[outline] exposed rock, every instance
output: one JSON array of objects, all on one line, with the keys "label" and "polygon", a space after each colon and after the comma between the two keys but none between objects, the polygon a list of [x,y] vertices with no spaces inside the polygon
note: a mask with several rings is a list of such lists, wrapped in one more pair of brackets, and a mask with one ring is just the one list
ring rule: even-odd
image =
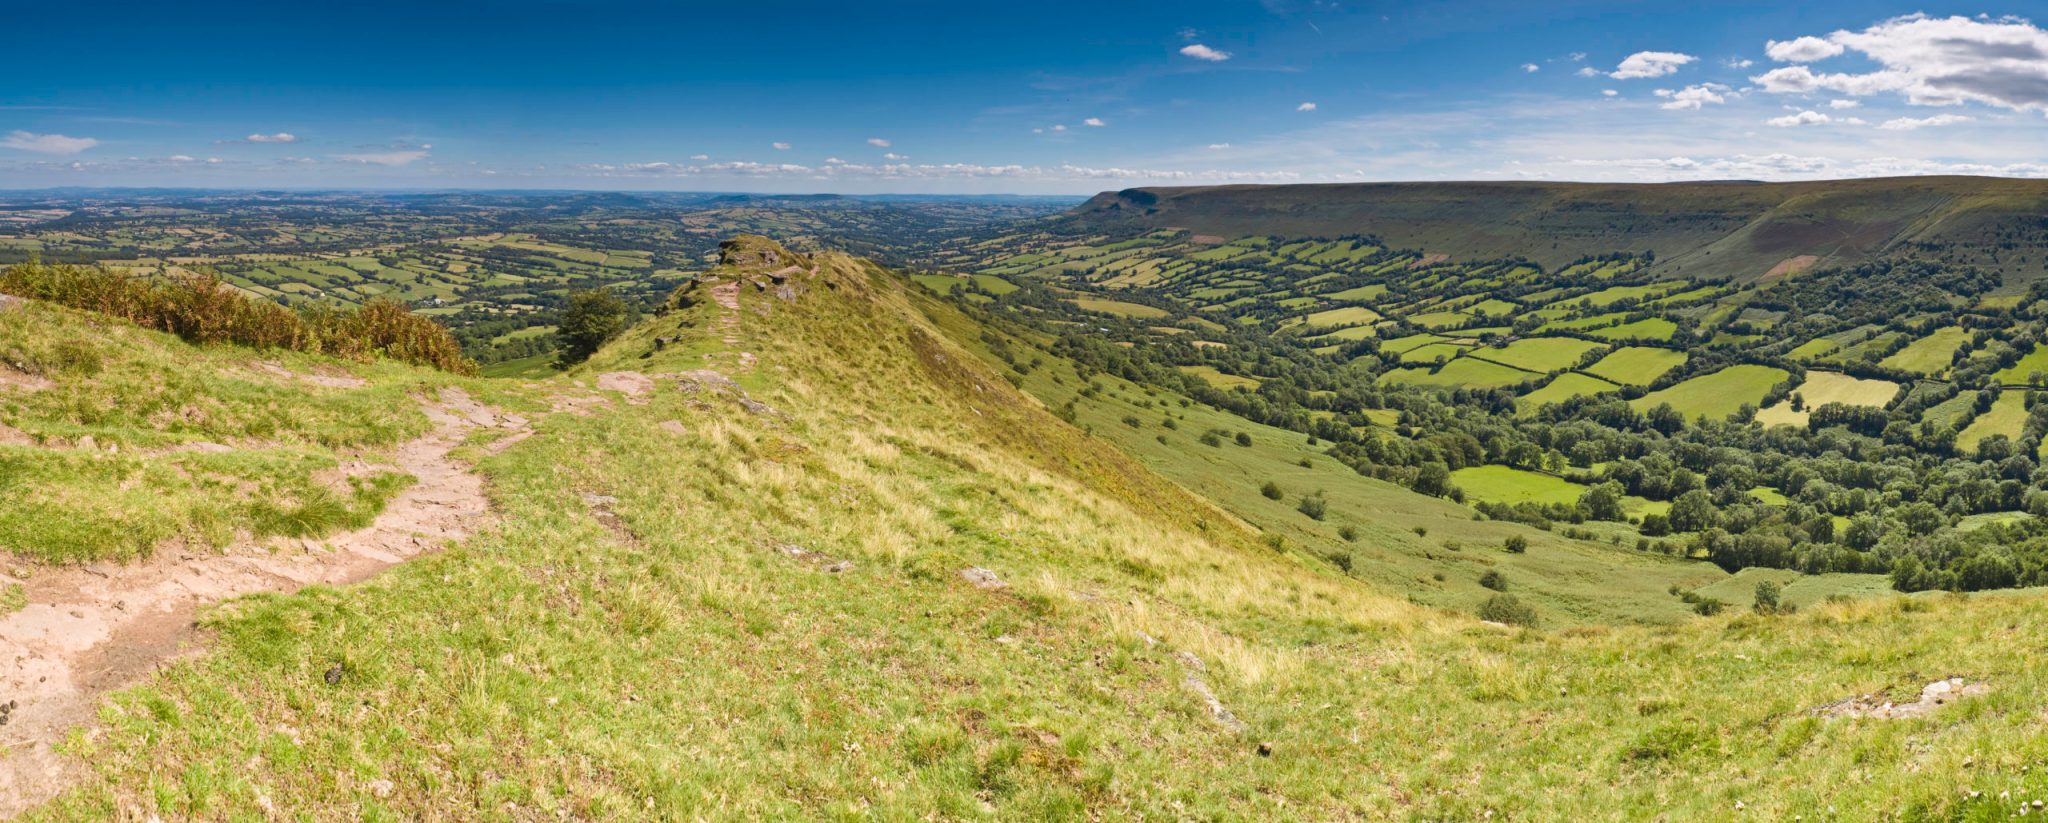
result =
[{"label": "exposed rock", "polygon": [[654,381],[645,374],[638,372],[619,371],[600,374],[597,378],[596,384],[598,389],[621,392],[627,396],[629,402],[637,404],[646,402],[646,397],[651,394],[654,387]]},{"label": "exposed rock", "polygon": [[1848,698],[1816,708],[1814,714],[1829,717],[1863,717],[1883,719],[1898,719],[1925,716],[1941,706],[1958,699],[1980,695],[1989,691],[1989,686],[1983,683],[1971,683],[1958,676],[1926,684],[1916,701],[1905,703],[1894,703],[1882,692]]},{"label": "exposed rock", "polygon": [[987,569],[978,567],[972,567],[961,571],[960,576],[977,587],[986,590],[1005,589],[1008,585],[993,572]]}]

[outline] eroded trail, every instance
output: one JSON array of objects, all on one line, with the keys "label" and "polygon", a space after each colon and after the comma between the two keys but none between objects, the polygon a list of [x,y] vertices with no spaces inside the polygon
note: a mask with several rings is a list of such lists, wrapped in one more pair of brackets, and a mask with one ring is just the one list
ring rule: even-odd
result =
[{"label": "eroded trail", "polygon": [[11,816],[56,794],[68,784],[68,763],[51,748],[72,728],[91,723],[99,695],[130,684],[194,646],[194,616],[204,606],[252,592],[291,592],[310,584],[349,584],[474,532],[490,513],[481,477],[449,455],[474,430],[493,427],[510,433],[497,442],[500,448],[531,433],[527,419],[495,412],[455,389],[446,389],[423,406],[434,427],[427,435],[399,446],[390,464],[418,481],[393,499],[369,527],[323,540],[305,540],[279,551],[271,545],[238,544],[221,553],[163,549],[144,562],[40,570],[24,581],[29,605],[0,619],[0,705],[14,704],[0,733],[0,817]]}]

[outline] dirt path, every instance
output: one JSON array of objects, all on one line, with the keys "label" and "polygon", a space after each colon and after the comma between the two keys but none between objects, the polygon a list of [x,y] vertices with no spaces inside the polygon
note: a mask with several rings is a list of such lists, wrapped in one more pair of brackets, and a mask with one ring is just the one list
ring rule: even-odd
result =
[{"label": "dirt path", "polygon": [[453,388],[423,406],[434,427],[429,434],[400,446],[391,463],[419,481],[393,499],[368,528],[319,541],[305,540],[285,550],[241,543],[219,554],[162,549],[147,561],[132,565],[109,564],[40,570],[25,582],[29,605],[0,619],[0,705],[15,704],[8,723],[0,728],[0,817],[10,817],[57,794],[68,785],[74,765],[51,749],[71,728],[91,723],[100,695],[131,684],[196,646],[195,614],[203,606],[253,592],[290,592],[311,584],[348,584],[474,532],[490,514],[480,477],[448,455],[475,428],[498,428],[511,432],[501,443],[530,435],[526,419],[497,413]]}]

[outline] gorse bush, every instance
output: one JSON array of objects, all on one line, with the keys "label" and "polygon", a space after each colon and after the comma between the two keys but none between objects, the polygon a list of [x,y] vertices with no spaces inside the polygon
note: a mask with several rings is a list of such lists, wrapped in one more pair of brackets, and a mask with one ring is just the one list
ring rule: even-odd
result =
[{"label": "gorse bush", "polygon": [[377,298],[350,312],[320,305],[299,313],[280,305],[247,297],[213,276],[200,274],[162,278],[131,275],[99,267],[48,265],[30,262],[0,270],[0,293],[47,301],[116,318],[173,334],[197,344],[233,344],[259,348],[278,348],[356,359],[377,355],[464,375],[477,373],[475,364],[462,354],[459,344],[446,328],[387,299]]}]

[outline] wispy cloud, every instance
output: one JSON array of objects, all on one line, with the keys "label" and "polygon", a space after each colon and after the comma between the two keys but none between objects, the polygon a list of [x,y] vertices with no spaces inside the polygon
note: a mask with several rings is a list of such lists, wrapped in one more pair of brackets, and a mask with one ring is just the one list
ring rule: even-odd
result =
[{"label": "wispy cloud", "polygon": [[1103,119],[1096,117],[1090,117],[1083,120],[1083,125],[1093,127],[1103,127],[1107,125]]},{"label": "wispy cloud", "polygon": [[69,155],[79,153],[99,145],[99,140],[88,137],[73,137],[60,134],[37,134],[22,130],[16,130],[8,133],[4,138],[0,138],[0,148],[12,149],[47,154]]},{"label": "wispy cloud", "polygon": [[287,144],[296,143],[301,140],[297,135],[287,132],[278,132],[271,134],[254,133],[242,138],[240,142],[253,143],[272,143]]},{"label": "wispy cloud", "polygon": [[1303,102],[1296,107],[1296,111],[1301,112],[1309,112],[1316,111],[1318,107],[1316,103],[1312,102]]},{"label": "wispy cloud", "polygon": [[1898,118],[1889,120],[1879,125],[1880,129],[1895,131],[1910,131],[1928,127],[1938,127],[1974,121],[1973,116],[1952,114],[1941,114],[1923,118]]},{"label": "wispy cloud", "polygon": [[397,150],[389,151],[329,155],[334,159],[342,162],[391,167],[403,167],[428,157],[431,146],[425,146],[418,149]]},{"label": "wispy cloud", "polygon": [[870,138],[866,141],[869,145],[880,148],[889,148],[893,145],[890,140],[878,137],[876,138]]},{"label": "wispy cloud", "polygon": [[1228,52],[1219,50],[1200,43],[1194,43],[1183,47],[1179,50],[1180,54],[1203,61],[1218,62],[1229,60],[1233,55]]},{"label": "wispy cloud", "polygon": [[792,146],[789,142],[775,142],[771,144],[772,148],[778,151],[786,151],[791,150]]}]

